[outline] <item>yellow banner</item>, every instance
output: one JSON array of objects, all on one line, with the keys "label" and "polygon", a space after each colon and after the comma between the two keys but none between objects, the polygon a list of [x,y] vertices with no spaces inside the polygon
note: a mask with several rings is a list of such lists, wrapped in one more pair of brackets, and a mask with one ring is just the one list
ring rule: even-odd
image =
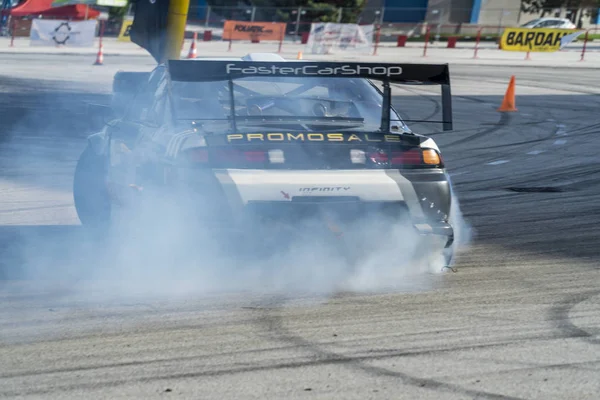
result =
[{"label": "yellow banner", "polygon": [[501,38],[501,49],[507,51],[532,52],[554,52],[559,50],[580,35],[582,31],[575,31],[571,29],[529,28],[506,28]]},{"label": "yellow banner", "polygon": [[118,37],[118,41],[123,41],[127,42],[131,41],[130,36],[130,32],[133,21],[131,20],[124,20],[122,24],[121,30],[119,35]]}]

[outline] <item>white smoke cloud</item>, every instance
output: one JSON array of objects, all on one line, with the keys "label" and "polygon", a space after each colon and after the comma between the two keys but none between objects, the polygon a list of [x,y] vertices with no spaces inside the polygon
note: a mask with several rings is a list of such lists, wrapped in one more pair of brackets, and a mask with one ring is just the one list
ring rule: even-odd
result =
[{"label": "white smoke cloud", "polygon": [[[346,231],[341,239],[326,230],[322,220],[305,221],[304,235],[293,241],[282,240],[276,253],[259,254],[259,246],[252,246],[238,237],[219,242],[212,229],[192,227],[186,207],[174,207],[175,213],[167,215],[161,201],[167,201],[154,196],[128,226],[115,228],[106,244],[92,236],[84,234],[82,227],[65,225],[56,229],[60,234],[33,229],[22,233],[4,254],[5,275],[30,281],[29,288],[46,289],[60,286],[67,294],[95,302],[131,297],[151,299],[175,298],[241,291],[259,293],[280,292],[329,296],[340,290],[364,291],[401,290],[427,290],[436,282],[432,276],[441,271],[440,260],[431,260],[432,247],[422,243],[422,239],[408,226],[373,217]],[[59,187],[71,198],[70,189],[75,159],[79,153],[71,148],[65,153],[55,150],[35,154],[36,165],[41,166],[35,185]],[[471,231],[461,215],[457,196],[453,193],[451,219],[455,229],[455,251],[469,244]],[[33,110],[12,128],[16,133],[24,126],[44,132],[44,126],[60,126],[60,121],[39,120]],[[15,170],[24,170],[30,161],[29,149],[23,149],[21,154],[13,148],[8,161]],[[51,107],[61,107],[60,101],[53,97]],[[84,146],[83,140],[77,139],[78,145]],[[239,254],[242,247],[247,250]]]}]

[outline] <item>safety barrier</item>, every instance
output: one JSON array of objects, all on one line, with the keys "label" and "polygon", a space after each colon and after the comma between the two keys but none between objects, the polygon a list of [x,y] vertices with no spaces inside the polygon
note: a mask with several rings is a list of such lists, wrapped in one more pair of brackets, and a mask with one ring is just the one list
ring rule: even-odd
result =
[{"label": "safety barrier", "polygon": [[[453,51],[472,49],[472,59],[489,56],[493,50],[501,51],[500,34],[508,27],[504,26],[453,24],[443,25],[417,23],[413,24],[378,24],[374,26],[370,55],[379,56],[385,47],[384,53],[389,56],[391,48],[396,48],[400,55],[404,48],[422,48],[422,57],[429,57],[431,52],[435,52],[442,48]],[[256,45],[277,46],[262,51],[282,53],[287,52],[311,54],[308,49],[298,48],[309,43],[311,22],[292,26],[284,23],[236,21],[205,27],[189,22],[185,34],[187,44],[192,37],[195,46],[194,53],[202,57],[203,43],[220,42],[226,44],[222,52],[232,52],[237,43],[252,43]],[[600,46],[595,44],[590,46],[590,42],[599,40],[598,30],[595,28],[582,30],[575,47],[571,45],[558,51],[579,52],[579,61],[585,61],[587,52],[600,50]],[[102,65],[104,60],[104,39],[107,21],[99,21],[97,35],[98,39],[98,51],[95,65]],[[13,27],[9,46],[14,47],[18,45],[14,34],[19,30]],[[531,60],[536,57],[530,52],[526,52],[523,60]],[[220,51],[213,46],[210,50],[213,54]],[[262,31],[253,28],[262,27]],[[120,27],[121,35],[124,30]]]}]

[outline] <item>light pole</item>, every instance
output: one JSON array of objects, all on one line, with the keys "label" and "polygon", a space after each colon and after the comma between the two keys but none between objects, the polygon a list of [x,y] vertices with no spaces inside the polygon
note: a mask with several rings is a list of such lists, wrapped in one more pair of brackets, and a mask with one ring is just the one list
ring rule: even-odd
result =
[{"label": "light pole", "polygon": [[299,31],[299,26],[301,19],[301,15],[307,14],[306,13],[306,11],[301,8],[303,7],[299,7],[298,10],[291,12],[293,13],[297,13],[296,22],[295,32],[293,42],[294,40],[294,44],[297,40],[297,38]]}]

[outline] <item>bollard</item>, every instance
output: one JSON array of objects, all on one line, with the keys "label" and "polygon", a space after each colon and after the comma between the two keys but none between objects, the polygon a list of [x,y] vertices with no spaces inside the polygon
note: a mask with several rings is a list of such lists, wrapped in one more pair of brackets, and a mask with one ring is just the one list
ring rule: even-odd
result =
[{"label": "bollard", "polygon": [[301,44],[307,44],[308,42],[310,32],[303,32],[301,38]]},{"label": "bollard", "polygon": [[399,35],[397,39],[397,47],[405,47],[407,40],[408,36],[406,35]]},{"label": "bollard", "polygon": [[455,48],[457,43],[458,37],[452,36],[453,37],[448,37],[447,46],[447,48]]}]

